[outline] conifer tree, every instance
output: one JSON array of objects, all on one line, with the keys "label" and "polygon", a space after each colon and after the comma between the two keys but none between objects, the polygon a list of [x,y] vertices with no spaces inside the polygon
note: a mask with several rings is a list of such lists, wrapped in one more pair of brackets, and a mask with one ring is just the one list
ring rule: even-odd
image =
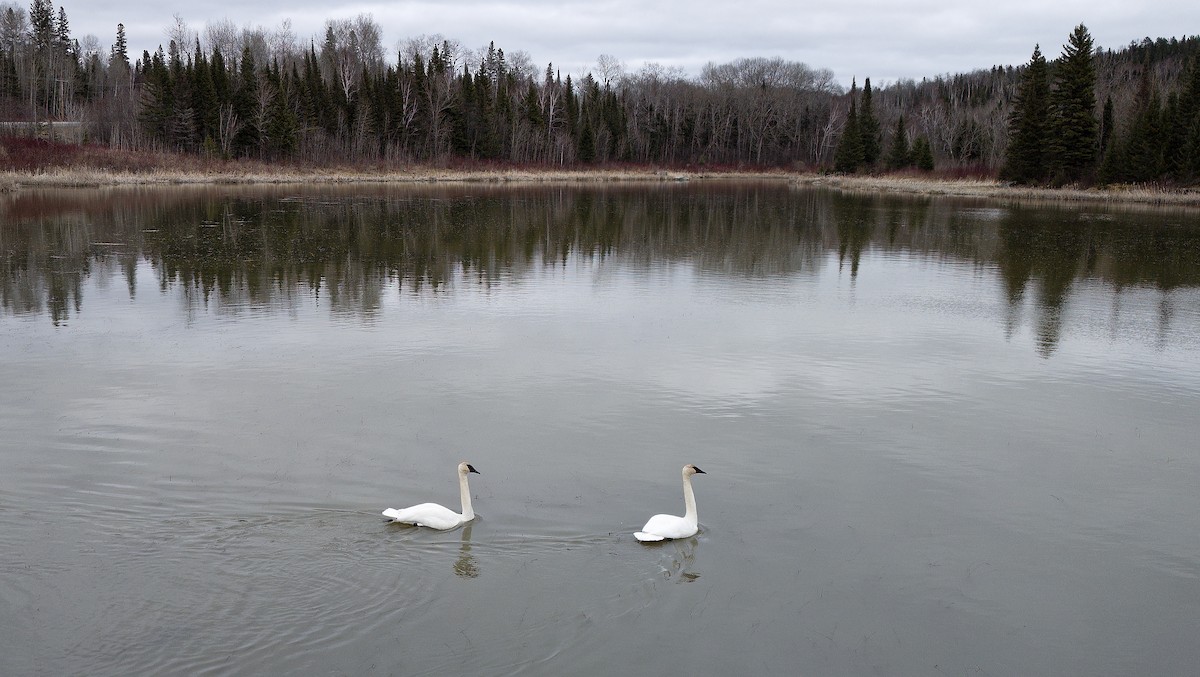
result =
[{"label": "conifer tree", "polygon": [[290,156],[295,150],[297,146],[298,121],[289,104],[288,92],[282,80],[277,60],[271,69],[267,69],[267,76],[265,84],[271,94],[265,121],[265,144],[269,155],[277,158]]},{"label": "conifer tree", "polygon": [[67,56],[70,61],[75,62],[77,59],[77,51],[74,47],[74,42],[71,38],[68,18],[64,7],[60,6],[55,24],[55,42],[60,52]]},{"label": "conifer tree", "polygon": [[1095,113],[1096,104],[1094,91],[1096,76],[1093,60],[1094,43],[1086,27],[1082,23],[1075,28],[1063,50],[1056,72],[1056,84],[1051,96],[1053,114],[1051,169],[1058,180],[1070,182],[1083,179],[1094,166],[1098,149],[1098,124]]},{"label": "conifer tree", "polygon": [[209,65],[200,48],[199,40],[197,38],[192,74],[193,83],[191,105],[195,113],[195,121],[197,141],[215,140],[219,121],[219,108],[211,71]]},{"label": "conifer tree", "polygon": [[1010,141],[1000,175],[1005,180],[1027,184],[1044,181],[1048,173],[1046,157],[1050,120],[1050,108],[1047,64],[1036,44],[1030,60],[1021,76],[1017,94],[1009,120]]},{"label": "conifer tree", "polygon": [[1189,141],[1192,131],[1200,125],[1200,70],[1197,66],[1197,57],[1193,57],[1181,77],[1184,85],[1179,92],[1173,92],[1170,97],[1167,108],[1164,112],[1164,171],[1172,180],[1183,181],[1189,180],[1191,172],[1189,168],[1191,162]]},{"label": "conifer tree", "polygon": [[914,142],[913,151],[914,162],[917,168],[924,171],[933,171],[935,168],[935,163],[930,142],[927,137],[921,136]]},{"label": "conifer tree", "polygon": [[501,150],[497,128],[495,99],[493,91],[494,82],[482,68],[475,76],[474,87],[476,91],[476,152],[479,157],[487,159],[492,159],[500,156]]},{"label": "conifer tree", "polygon": [[581,128],[578,149],[578,155],[579,159],[582,163],[589,164],[594,162],[596,157],[595,138],[592,129],[592,125],[589,121],[585,120],[581,124]]},{"label": "conifer tree", "polygon": [[863,159],[862,136],[857,112],[856,95],[856,87],[852,80],[852,86],[850,94],[850,106],[845,125],[834,154],[834,171],[841,173],[854,173],[862,163]]},{"label": "conifer tree", "polygon": [[909,143],[903,113],[898,119],[886,160],[886,165],[889,170],[899,170],[908,167],[912,164],[912,151]]},{"label": "conifer tree", "polygon": [[1124,162],[1123,169],[1118,175],[1122,180],[1142,183],[1156,180],[1161,176],[1163,162],[1162,115],[1161,102],[1151,83],[1148,71],[1144,69],[1135,101],[1135,112],[1131,123],[1122,158]]},{"label": "conifer tree", "polygon": [[117,28],[116,39],[111,48],[110,61],[110,67],[118,63],[123,64],[125,69],[128,70],[130,65],[127,48],[127,40],[123,23],[118,23]]},{"label": "conifer tree", "polygon": [[232,98],[231,88],[228,69],[224,59],[224,56],[219,47],[214,46],[209,63],[209,68],[214,89],[215,97],[218,106],[222,106],[230,103]]},{"label": "conifer tree", "polygon": [[174,107],[170,72],[167,66],[161,45],[153,56],[143,60],[145,64],[143,77],[142,106],[140,113],[140,123],[151,138],[161,142],[167,142],[168,122]]},{"label": "conifer tree", "polygon": [[858,116],[858,125],[862,140],[862,162],[869,168],[873,167],[880,157],[882,148],[881,135],[881,127],[873,111],[872,92],[870,78],[865,78],[860,110]]},{"label": "conifer tree", "polygon": [[49,0],[33,0],[29,13],[29,26],[36,78],[36,82],[31,84],[31,89],[36,95],[38,101],[48,106],[52,93],[51,83],[54,79],[54,54],[55,38],[53,4]]},{"label": "conifer tree", "polygon": [[193,65],[190,58],[185,62],[180,46],[173,40],[168,44],[168,65],[171,107],[166,122],[166,141],[174,150],[192,150],[196,138],[195,113],[192,103],[192,85]]},{"label": "conifer tree", "polygon": [[239,79],[234,99],[234,113],[237,119],[238,129],[234,139],[235,153],[243,156],[258,152],[262,132],[258,119],[258,105],[259,92],[258,75],[252,51],[247,43],[243,49],[239,71]]},{"label": "conifer tree", "polygon": [[1191,181],[1200,176],[1200,56],[1194,56],[1188,72],[1187,84],[1181,97],[1179,123],[1184,129],[1176,163],[1178,178],[1184,181]]}]

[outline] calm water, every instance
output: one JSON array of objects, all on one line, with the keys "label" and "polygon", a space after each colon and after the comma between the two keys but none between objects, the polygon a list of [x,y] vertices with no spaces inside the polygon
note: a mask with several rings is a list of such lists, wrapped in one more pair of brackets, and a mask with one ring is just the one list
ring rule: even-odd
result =
[{"label": "calm water", "polygon": [[[603,674],[996,675],[1193,674],[1200,657],[1200,216],[1195,212],[845,196],[765,184],[581,188],[190,189],[24,193],[0,197],[0,673],[7,675],[122,674],[597,675]],[[379,510],[430,500],[456,505],[455,463],[470,460],[477,521],[446,533],[387,525]],[[690,461],[708,471],[695,479],[702,532],[690,540],[647,547],[631,536],[653,512],[683,512],[679,468]]]}]

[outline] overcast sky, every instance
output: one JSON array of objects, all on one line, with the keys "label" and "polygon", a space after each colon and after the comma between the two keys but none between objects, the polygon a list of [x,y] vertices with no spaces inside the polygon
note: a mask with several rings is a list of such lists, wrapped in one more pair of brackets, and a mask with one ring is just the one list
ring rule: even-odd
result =
[{"label": "overcast sky", "polygon": [[1178,37],[1200,33],[1200,2],[1167,0],[935,0],[830,0],[823,2],[760,0],[470,0],[352,0],[344,3],[325,0],[109,0],[54,0],[66,9],[73,37],[95,34],[106,50],[115,37],[117,23],[125,24],[131,60],[167,41],[166,34],[177,13],[190,28],[201,32],[207,22],[227,19],[237,25],[276,29],[287,19],[301,42],[323,37],[324,20],[370,14],[384,31],[384,48],[393,58],[400,40],[425,34],[440,34],[473,49],[493,41],[507,52],[526,51],[539,69],[551,62],[564,74],[590,71],[601,53],[615,56],[632,72],[651,62],[680,67],[694,76],[707,61],[719,63],[750,56],[778,57],[832,70],[841,84],[869,76],[876,87],[903,78],[919,78],[1027,62],[1036,42],[1048,58],[1056,58],[1073,27],[1084,22],[1100,47],[1118,48],[1145,37]]}]

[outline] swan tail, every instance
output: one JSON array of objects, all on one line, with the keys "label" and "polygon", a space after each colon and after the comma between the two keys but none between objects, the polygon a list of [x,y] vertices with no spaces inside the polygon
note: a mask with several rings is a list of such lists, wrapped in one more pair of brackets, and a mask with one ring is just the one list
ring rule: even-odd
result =
[{"label": "swan tail", "polygon": [[639,541],[644,542],[653,542],[666,540],[663,536],[640,531],[634,533],[635,538]]}]

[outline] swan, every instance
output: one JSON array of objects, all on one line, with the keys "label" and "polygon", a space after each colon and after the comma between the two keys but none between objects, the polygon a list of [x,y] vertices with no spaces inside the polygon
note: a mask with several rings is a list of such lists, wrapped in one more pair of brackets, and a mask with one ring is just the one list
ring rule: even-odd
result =
[{"label": "swan", "polygon": [[468,481],[468,473],[480,474],[470,463],[463,462],[458,465],[458,469],[462,514],[457,513],[447,507],[434,503],[424,503],[401,509],[389,508],[382,511],[382,515],[390,518],[395,522],[410,524],[441,530],[449,530],[473,520],[475,516],[472,507]]},{"label": "swan", "polygon": [[684,517],[662,514],[658,514],[651,517],[642,529],[634,534],[637,540],[643,542],[651,542],[690,537],[696,534],[698,530],[698,520],[696,504],[691,481],[692,476],[696,474],[708,474],[694,465],[690,464],[683,467],[682,473],[686,511]]}]

